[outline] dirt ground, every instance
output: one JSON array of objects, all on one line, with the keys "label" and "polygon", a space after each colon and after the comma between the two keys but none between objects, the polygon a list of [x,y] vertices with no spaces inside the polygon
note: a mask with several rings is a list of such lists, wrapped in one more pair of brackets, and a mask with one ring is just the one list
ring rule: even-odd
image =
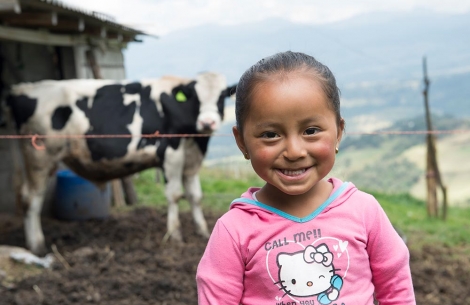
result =
[{"label": "dirt ground", "polygon": [[[185,244],[179,245],[162,242],[166,228],[166,216],[164,212],[148,208],[139,208],[131,211],[115,214],[107,220],[97,220],[82,222],[65,222],[52,219],[43,219],[43,227],[48,247],[55,245],[64,259],[64,263],[56,262],[52,269],[38,274],[37,270],[29,270],[32,275],[19,281],[20,274],[14,279],[4,274],[0,290],[0,304],[17,305],[36,304],[95,304],[132,305],[149,304],[184,305],[197,304],[195,277],[198,262],[207,242],[194,233],[194,227],[189,213],[181,213]],[[411,251],[411,266],[418,304],[435,305],[470,304],[470,260],[467,249],[451,249],[434,245]],[[11,216],[0,218],[0,245],[24,246],[24,236],[21,219]],[[209,225],[213,226],[218,214],[206,214]]]}]

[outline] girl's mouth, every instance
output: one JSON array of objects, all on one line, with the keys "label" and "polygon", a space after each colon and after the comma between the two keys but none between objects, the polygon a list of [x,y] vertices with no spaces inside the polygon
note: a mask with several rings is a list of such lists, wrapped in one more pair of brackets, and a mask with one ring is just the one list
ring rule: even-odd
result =
[{"label": "girl's mouth", "polygon": [[303,168],[305,169],[293,170],[287,170],[279,169],[280,172],[284,175],[293,177],[301,175],[306,172],[307,169]]}]

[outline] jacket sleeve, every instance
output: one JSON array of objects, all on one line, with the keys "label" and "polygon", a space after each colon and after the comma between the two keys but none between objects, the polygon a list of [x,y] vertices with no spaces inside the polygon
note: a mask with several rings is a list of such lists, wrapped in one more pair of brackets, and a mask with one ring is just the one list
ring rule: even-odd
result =
[{"label": "jacket sleeve", "polygon": [[234,240],[227,230],[222,221],[218,220],[212,232],[205,251],[198,266],[196,278],[198,294],[198,305],[215,304],[226,304],[235,305],[239,304],[243,293],[243,282],[245,265],[243,261],[239,246]]},{"label": "jacket sleeve", "polygon": [[371,218],[367,219],[369,236],[367,247],[373,279],[373,283],[375,287],[376,298],[381,305],[407,305],[416,304],[413,287],[409,262],[409,250],[390,222],[384,211],[375,199],[372,200],[376,203],[375,208],[371,213]]}]

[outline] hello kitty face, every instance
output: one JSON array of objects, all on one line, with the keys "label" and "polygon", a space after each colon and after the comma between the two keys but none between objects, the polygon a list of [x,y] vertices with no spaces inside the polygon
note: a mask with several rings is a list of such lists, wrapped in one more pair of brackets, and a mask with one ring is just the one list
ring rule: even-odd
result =
[{"label": "hello kitty face", "polygon": [[332,287],[332,279],[335,274],[333,263],[333,255],[329,250],[326,244],[322,244],[317,247],[310,245],[306,247],[304,251],[292,253],[279,253],[277,257],[277,264],[279,268],[279,282],[283,290],[288,294],[292,296],[305,297],[317,295],[328,290]]}]

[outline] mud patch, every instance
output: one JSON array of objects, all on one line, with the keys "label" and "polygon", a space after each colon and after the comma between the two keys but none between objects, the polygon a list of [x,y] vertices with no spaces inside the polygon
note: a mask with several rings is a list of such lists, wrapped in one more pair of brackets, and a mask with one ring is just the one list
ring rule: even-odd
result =
[{"label": "mud patch", "polygon": [[[54,244],[67,263],[55,262],[53,269],[18,280],[13,286],[0,285],[0,304],[95,304],[118,305],[122,304],[145,305],[149,304],[184,305],[197,304],[195,277],[197,265],[204,251],[207,241],[195,234],[195,230],[190,213],[181,213],[181,219],[185,244],[161,243],[166,229],[166,211],[147,208],[139,208],[128,212],[116,214],[104,221],[66,222],[51,219],[43,219],[43,225],[49,249]],[[469,247],[453,249],[436,246],[426,246],[421,249],[411,251],[411,266],[417,299],[417,304],[470,304],[470,268]],[[10,217],[0,223],[0,245],[24,246],[24,236],[21,219]],[[208,223],[212,228],[219,214],[206,212]]]}]

